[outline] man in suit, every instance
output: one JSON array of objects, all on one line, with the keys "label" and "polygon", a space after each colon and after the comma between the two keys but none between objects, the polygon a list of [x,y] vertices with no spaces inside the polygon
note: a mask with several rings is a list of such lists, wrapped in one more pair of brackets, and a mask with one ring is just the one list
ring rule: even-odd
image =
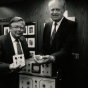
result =
[{"label": "man in suit", "polygon": [[[73,46],[76,33],[77,24],[76,23],[65,18],[63,15],[64,14],[66,5],[65,0],[52,0],[54,1],[50,1],[48,5],[49,5],[49,8],[51,16],[52,22],[49,22],[45,24],[45,26],[43,36],[43,44],[42,49],[40,53],[43,55],[44,55],[42,59],[45,59],[43,60],[39,60],[35,59],[36,62],[40,64],[46,63],[53,62],[54,66],[54,70],[55,69],[59,67],[61,68],[63,77],[62,80],[64,81],[63,84],[66,88],[66,84],[68,88],[70,87],[70,81],[72,80],[70,80],[68,84],[67,82],[69,81],[65,80],[69,78],[65,78],[67,77],[66,72],[67,74],[69,73],[71,68],[70,69],[70,65],[73,64],[69,61],[72,61],[72,57],[71,52],[72,54],[72,48]],[[69,71],[69,72],[66,71],[70,70]]]},{"label": "man in suit", "polygon": [[[23,67],[19,65],[14,65],[13,62],[13,55],[25,54],[24,55],[25,59],[28,59],[30,56],[28,48],[26,41],[26,39],[22,36],[24,31],[25,31],[25,21],[20,17],[14,17],[10,20],[9,27],[10,33],[9,33],[6,35],[4,35],[0,36],[0,88],[18,88],[19,84],[18,75],[18,71]],[[21,50],[18,50],[18,46],[19,44],[19,49]]]}]

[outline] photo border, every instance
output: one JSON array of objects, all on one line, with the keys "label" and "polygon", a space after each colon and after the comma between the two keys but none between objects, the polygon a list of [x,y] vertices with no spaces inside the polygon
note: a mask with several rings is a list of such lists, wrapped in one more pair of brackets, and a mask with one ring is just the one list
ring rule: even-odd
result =
[{"label": "photo border", "polygon": [[[35,25],[28,25],[28,35],[35,35]],[[29,28],[32,27],[33,27],[33,32],[31,33],[29,32]]]},{"label": "photo border", "polygon": [[[9,30],[9,26],[4,26],[3,29],[4,30],[4,35],[7,35],[9,33],[10,30]],[[7,30],[9,31],[6,33]],[[6,30],[6,29],[8,29]]]},{"label": "photo border", "polygon": [[26,38],[26,42],[28,43],[28,38]]},{"label": "photo border", "polygon": [[29,51],[30,53],[31,54],[32,53],[35,57],[35,51]]},{"label": "photo border", "polygon": [[27,35],[27,32],[28,26],[25,26],[25,33],[23,33],[23,35]]},{"label": "photo border", "polygon": [[[35,38],[28,38],[28,47],[31,48],[35,48]],[[33,40],[33,45],[31,47],[29,41],[29,40]]]}]

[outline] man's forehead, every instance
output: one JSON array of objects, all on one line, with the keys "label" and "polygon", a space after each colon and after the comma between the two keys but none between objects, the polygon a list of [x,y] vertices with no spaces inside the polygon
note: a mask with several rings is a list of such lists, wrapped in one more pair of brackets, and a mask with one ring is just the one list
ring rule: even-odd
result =
[{"label": "man's forehead", "polygon": [[52,8],[59,8],[63,7],[63,4],[61,3],[56,2],[52,3],[53,4],[49,7]]},{"label": "man's forehead", "polygon": [[25,25],[25,22],[23,21],[17,21],[19,22],[14,22],[10,25]]},{"label": "man's forehead", "polygon": [[53,5],[49,8],[51,9],[55,8],[56,10],[56,8],[60,9],[64,7],[61,5]]}]

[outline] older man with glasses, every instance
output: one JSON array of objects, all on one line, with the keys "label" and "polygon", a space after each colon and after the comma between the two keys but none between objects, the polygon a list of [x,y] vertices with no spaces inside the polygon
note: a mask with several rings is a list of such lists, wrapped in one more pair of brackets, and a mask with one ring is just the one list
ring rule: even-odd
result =
[{"label": "older man with glasses", "polygon": [[22,67],[20,64],[16,65],[13,64],[13,55],[19,55],[23,54],[26,60],[27,59],[31,56],[30,55],[26,41],[26,39],[22,36],[25,30],[25,21],[20,17],[14,17],[10,20],[9,24],[9,28],[10,32],[6,35],[4,35],[0,36],[0,88],[17,88],[19,87],[18,72]]}]

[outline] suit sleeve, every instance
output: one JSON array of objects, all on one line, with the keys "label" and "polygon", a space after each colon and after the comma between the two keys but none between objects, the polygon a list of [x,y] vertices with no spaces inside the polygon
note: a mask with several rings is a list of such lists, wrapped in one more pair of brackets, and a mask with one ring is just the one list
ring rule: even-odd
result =
[{"label": "suit sleeve", "polygon": [[71,53],[73,45],[74,45],[74,41],[76,37],[76,34],[77,24],[75,23],[71,25],[67,34],[67,36],[65,40],[61,49],[60,50],[60,51],[54,53],[51,55],[55,56],[57,62],[60,58],[61,59],[65,57],[69,56],[70,52]]},{"label": "suit sleeve", "polygon": [[3,49],[2,42],[0,40],[0,72],[10,71],[9,66],[9,64],[3,62],[3,54],[4,56]]},{"label": "suit sleeve", "polygon": [[45,39],[45,35],[46,23],[43,31],[43,37],[42,46],[39,53],[40,55],[44,55],[44,45]]}]

